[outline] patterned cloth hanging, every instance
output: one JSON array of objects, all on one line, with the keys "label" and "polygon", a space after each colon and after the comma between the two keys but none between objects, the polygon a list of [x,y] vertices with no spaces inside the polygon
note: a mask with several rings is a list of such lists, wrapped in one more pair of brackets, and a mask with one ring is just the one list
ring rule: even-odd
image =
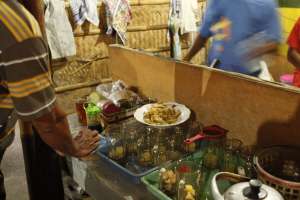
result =
[{"label": "patterned cloth hanging", "polygon": [[125,44],[127,39],[126,38],[127,27],[132,18],[131,12],[131,8],[128,0],[104,0],[104,4],[106,5],[107,26],[107,34],[110,35],[115,31],[121,40],[123,44]]}]

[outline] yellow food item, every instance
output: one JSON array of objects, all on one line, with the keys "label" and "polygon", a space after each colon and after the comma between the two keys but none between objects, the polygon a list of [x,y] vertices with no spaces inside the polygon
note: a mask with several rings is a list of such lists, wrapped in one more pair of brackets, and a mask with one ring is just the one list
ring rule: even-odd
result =
[{"label": "yellow food item", "polygon": [[113,159],[120,159],[124,157],[125,156],[125,152],[123,147],[121,146],[117,146],[119,147],[115,147],[111,149],[109,153],[109,157]]},{"label": "yellow food item", "polygon": [[116,148],[116,155],[121,156],[122,156],[124,152],[124,148],[120,146]]},{"label": "yellow food item", "polygon": [[215,154],[211,152],[209,152],[205,155],[204,160],[204,165],[209,168],[216,168],[218,164],[218,156]]},{"label": "yellow food item", "polygon": [[146,152],[142,154],[144,155],[142,157],[145,162],[147,162],[151,160],[151,156],[150,152]]},{"label": "yellow food item", "polygon": [[190,195],[195,196],[195,194],[196,194],[194,189],[192,185],[185,185],[185,189],[183,190],[188,194],[192,194]]},{"label": "yellow food item", "polygon": [[185,149],[186,152],[195,152],[196,150],[196,143],[189,143],[191,144],[186,144]]},{"label": "yellow food item", "polygon": [[164,189],[168,191],[171,191],[176,184],[176,174],[172,171],[174,170],[168,170],[162,173],[163,185]]},{"label": "yellow food item", "polygon": [[161,125],[171,124],[176,123],[181,113],[179,110],[178,110],[173,106],[160,103],[156,103],[158,104],[154,104],[145,114],[144,112],[144,121],[150,124]]},{"label": "yellow food item", "polygon": [[185,200],[195,200],[195,198],[191,193],[187,193],[185,197]]}]

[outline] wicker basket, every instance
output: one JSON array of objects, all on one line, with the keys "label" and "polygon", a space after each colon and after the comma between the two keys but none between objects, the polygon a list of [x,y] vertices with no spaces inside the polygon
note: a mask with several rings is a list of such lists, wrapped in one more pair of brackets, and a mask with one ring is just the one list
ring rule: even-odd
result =
[{"label": "wicker basket", "polygon": [[283,195],[286,200],[300,200],[300,181],[299,183],[300,175],[300,148],[296,147],[284,146],[275,146],[260,150],[254,157],[254,165],[256,169],[258,177],[261,181],[270,186],[278,190]]}]

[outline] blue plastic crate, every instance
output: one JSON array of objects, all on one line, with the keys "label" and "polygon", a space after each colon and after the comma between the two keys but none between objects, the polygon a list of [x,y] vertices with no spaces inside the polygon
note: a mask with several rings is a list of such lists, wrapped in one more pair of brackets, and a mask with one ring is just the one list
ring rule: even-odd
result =
[{"label": "blue plastic crate", "polygon": [[139,172],[135,172],[131,171],[117,162],[117,161],[110,159],[107,155],[108,150],[108,146],[106,145],[101,145],[101,146],[97,152],[100,157],[102,160],[103,161],[111,166],[111,169],[115,170],[116,172],[120,173],[129,178],[129,179],[132,183],[137,184],[141,183],[141,177],[142,177],[152,172],[153,171],[158,169],[158,167],[147,168],[136,165],[139,169]]}]

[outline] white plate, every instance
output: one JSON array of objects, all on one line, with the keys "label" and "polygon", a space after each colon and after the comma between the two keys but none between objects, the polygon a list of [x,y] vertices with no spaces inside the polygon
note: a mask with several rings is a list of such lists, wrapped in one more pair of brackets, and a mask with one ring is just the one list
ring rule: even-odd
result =
[{"label": "white plate", "polygon": [[177,110],[178,109],[181,113],[180,116],[178,118],[177,122],[176,122],[172,124],[158,125],[160,124],[150,124],[144,121],[144,113],[148,111],[154,104],[148,104],[143,106],[135,111],[134,116],[134,118],[138,121],[142,123],[150,126],[161,127],[168,127],[178,125],[188,120],[190,116],[191,112],[185,105],[180,104],[173,102],[164,103],[164,104],[169,105],[175,105]]}]

